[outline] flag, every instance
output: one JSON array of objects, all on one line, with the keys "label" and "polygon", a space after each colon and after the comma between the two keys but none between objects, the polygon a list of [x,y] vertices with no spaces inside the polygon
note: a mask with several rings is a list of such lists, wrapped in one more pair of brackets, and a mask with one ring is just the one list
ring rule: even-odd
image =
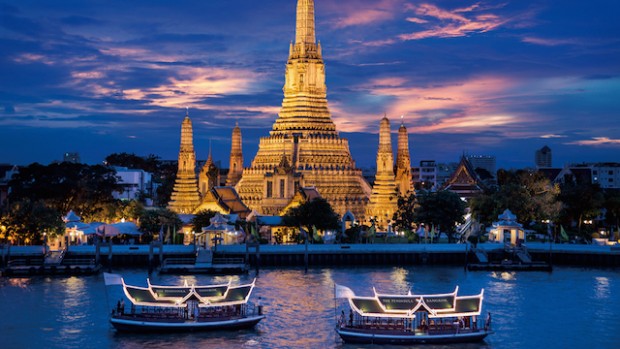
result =
[{"label": "flag", "polygon": [[335,297],[338,298],[350,298],[355,297],[355,295],[353,291],[349,288],[341,285],[335,284]]},{"label": "flag", "polygon": [[122,277],[118,274],[113,274],[104,272],[104,281],[106,286],[113,285],[122,285],[123,281]]},{"label": "flag", "polygon": [[260,240],[260,237],[258,233],[255,225],[253,224],[252,223],[250,227],[251,229],[251,234],[258,240]]},{"label": "flag", "polygon": [[431,243],[432,243],[434,238],[435,238],[436,233],[434,225],[432,225],[432,228],[430,233]]},{"label": "flag", "polygon": [[159,236],[159,242],[163,242],[163,233],[164,235],[163,227],[163,223],[160,227]]},{"label": "flag", "polygon": [[569,237],[564,229],[562,225],[561,226],[561,241],[567,241],[565,242],[569,241]]},{"label": "flag", "polygon": [[313,225],[312,227],[313,233],[313,237],[314,241],[319,241],[320,239],[318,235],[316,226]]}]

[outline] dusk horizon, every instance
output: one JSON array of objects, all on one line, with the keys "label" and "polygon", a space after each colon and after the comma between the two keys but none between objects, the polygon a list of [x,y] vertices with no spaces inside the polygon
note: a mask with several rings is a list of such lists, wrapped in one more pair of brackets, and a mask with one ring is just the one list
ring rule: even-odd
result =
[{"label": "dusk horizon", "polygon": [[[412,167],[424,159],[441,163],[458,162],[461,155],[495,155],[498,169],[534,167],[534,152],[546,145],[552,149],[554,167],[586,162],[620,162],[620,101],[619,25],[614,17],[620,5],[599,0],[583,5],[580,1],[513,2],[362,0],[316,1],[316,35],[321,44],[326,68],[327,100],[338,133],[348,140],[352,157],[361,169],[375,166],[380,120],[386,115],[391,123],[393,147],[401,121],[408,129]],[[77,152],[85,164],[101,163],[108,154],[125,152],[145,156],[152,154],[168,161],[178,158],[181,124],[188,108],[193,124],[194,146],[198,160],[205,160],[211,150],[214,160],[228,168],[232,129],[238,123],[242,131],[244,164],[249,165],[258,149],[259,138],[268,136],[282,104],[285,68],[290,43],[295,37],[295,2],[291,0],[212,2],[185,0],[171,6],[166,1],[133,2],[103,1],[92,2],[23,0],[18,4],[0,3],[0,46],[3,52],[0,68],[0,162],[23,165],[61,160],[64,152]]]}]

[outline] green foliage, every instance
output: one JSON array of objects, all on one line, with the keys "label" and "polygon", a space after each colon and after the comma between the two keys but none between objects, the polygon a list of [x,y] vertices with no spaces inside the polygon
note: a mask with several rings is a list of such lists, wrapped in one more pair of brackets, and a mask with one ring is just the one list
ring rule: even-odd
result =
[{"label": "green foliage", "polygon": [[313,200],[305,202],[298,206],[288,210],[283,218],[286,225],[291,226],[301,226],[310,234],[312,234],[312,226],[315,226],[318,230],[339,229],[340,226],[339,217],[334,211],[330,204],[323,198],[318,198]]},{"label": "green foliage", "polygon": [[409,194],[411,195],[405,197],[399,196],[397,203],[397,210],[392,218],[394,230],[399,231],[413,231],[415,221],[414,216],[414,212],[416,208],[416,197],[414,193]]},{"label": "green foliage", "polygon": [[140,217],[140,230],[148,234],[152,235],[159,232],[161,228],[167,233],[168,228],[177,230],[181,228],[183,224],[176,213],[168,209],[154,209],[152,210],[145,210]]},{"label": "green foliage", "polygon": [[195,214],[191,222],[193,231],[197,232],[201,232],[203,227],[208,227],[210,224],[210,219],[214,217],[215,216],[217,212],[210,210],[204,210]]},{"label": "green foliage", "polygon": [[5,240],[9,240],[17,244],[41,244],[43,240],[43,232],[51,237],[64,233],[64,223],[61,218],[61,214],[54,209],[47,206],[41,201],[33,201],[26,198],[12,204],[8,212],[2,216],[0,222]]},{"label": "green foliage", "polygon": [[20,169],[19,173],[15,175],[9,184],[12,189],[9,200],[15,202],[28,198],[34,202],[41,201],[48,207],[64,214],[73,209],[79,216],[94,216],[102,209],[105,204],[114,202],[112,192],[122,190],[122,186],[118,185],[114,170],[101,165],[89,165],[65,162],[56,163],[45,166],[35,163]]},{"label": "green foliage", "polygon": [[490,225],[504,210],[508,209],[517,215],[518,220],[526,226],[531,222],[546,220],[556,221],[559,216],[562,204],[558,201],[559,187],[553,185],[542,173],[523,170],[515,171],[499,170],[498,175],[498,181],[500,185],[498,189],[492,189],[470,200],[470,207],[473,217],[484,225]]},{"label": "green foliage", "polygon": [[445,191],[432,192],[424,191],[419,193],[417,197],[418,206],[414,212],[414,220],[418,223],[424,223],[434,225],[438,231],[446,232],[451,242],[455,228],[455,224],[464,222],[464,217],[466,205],[456,193],[444,190]]},{"label": "green foliage", "polygon": [[592,219],[599,215],[605,201],[604,195],[598,184],[582,183],[575,183],[570,181],[562,185],[561,190],[560,199],[564,204],[562,212],[561,221],[569,227],[573,221],[578,223],[578,234],[581,235],[582,231],[582,226],[583,220]]}]

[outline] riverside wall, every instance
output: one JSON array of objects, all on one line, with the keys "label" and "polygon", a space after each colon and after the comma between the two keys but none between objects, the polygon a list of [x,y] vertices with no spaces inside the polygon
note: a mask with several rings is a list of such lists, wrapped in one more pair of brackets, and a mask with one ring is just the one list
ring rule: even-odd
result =
[{"label": "riverside wall", "polygon": [[[475,261],[473,255],[466,244],[370,244],[328,245],[262,245],[258,246],[234,245],[218,246],[214,253],[214,258],[244,258],[251,266],[336,266],[367,265],[445,265],[464,266]],[[528,243],[527,248],[534,261],[542,261],[556,265],[595,267],[620,267],[620,245],[610,246]],[[153,268],[159,266],[165,258],[193,258],[195,254],[194,246],[164,245],[161,254],[158,248],[152,249],[147,245],[114,245],[111,252],[105,248],[101,249],[98,257],[101,264],[109,268],[144,267]],[[43,262],[42,246],[13,246],[8,250],[5,246],[0,248],[2,255],[0,267],[6,266],[8,260],[21,259],[32,265]],[[71,246],[65,258],[90,259],[97,258],[95,246]],[[504,251],[502,245],[486,243],[477,245],[478,249],[485,250],[490,257],[500,258]]]}]

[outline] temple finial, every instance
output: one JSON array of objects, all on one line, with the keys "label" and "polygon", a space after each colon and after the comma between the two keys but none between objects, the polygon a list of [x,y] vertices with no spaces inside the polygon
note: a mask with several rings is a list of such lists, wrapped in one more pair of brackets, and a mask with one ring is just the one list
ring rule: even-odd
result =
[{"label": "temple finial", "polygon": [[298,0],[297,5],[296,39],[295,43],[297,44],[301,43],[314,44],[316,43],[315,34],[315,27],[314,4],[314,0]]}]

